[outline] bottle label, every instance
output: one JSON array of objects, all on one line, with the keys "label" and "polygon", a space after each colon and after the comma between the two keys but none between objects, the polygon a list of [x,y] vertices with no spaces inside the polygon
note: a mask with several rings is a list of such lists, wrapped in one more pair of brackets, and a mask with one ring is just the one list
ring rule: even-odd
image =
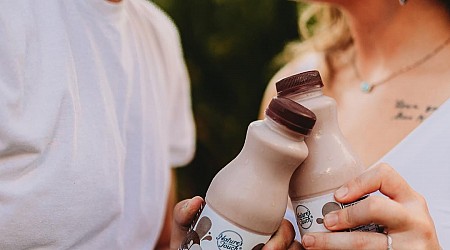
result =
[{"label": "bottle label", "polygon": [[[306,233],[311,232],[331,232],[324,226],[324,222],[323,220],[326,214],[330,212],[352,206],[356,204],[362,200],[368,197],[368,195],[364,196],[358,200],[354,202],[345,204],[337,202],[334,198],[334,193],[330,193],[328,194],[308,199],[300,200],[296,201],[292,200],[292,203],[297,223],[300,233],[302,236]],[[381,226],[374,224],[369,224],[350,229],[345,231],[354,231],[377,232],[383,232]]]},{"label": "bottle label", "polygon": [[259,234],[245,230],[229,222],[216,213],[206,204],[199,214],[198,218],[194,220],[193,225],[184,240],[179,249],[204,250],[214,249],[225,250],[244,250],[248,249],[254,250],[261,249],[268,240],[270,239],[271,235],[265,235]]}]

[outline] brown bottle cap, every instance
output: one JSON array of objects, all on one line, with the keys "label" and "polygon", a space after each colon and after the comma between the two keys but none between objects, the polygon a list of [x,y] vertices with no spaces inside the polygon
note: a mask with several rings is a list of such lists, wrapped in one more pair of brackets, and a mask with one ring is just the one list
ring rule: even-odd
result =
[{"label": "brown bottle cap", "polygon": [[265,112],[267,116],[276,122],[282,125],[295,132],[302,134],[306,136],[310,133],[316,121],[316,117],[314,113],[310,110],[298,103],[294,101],[287,98],[281,97],[276,97],[271,100]]},{"label": "brown bottle cap", "polygon": [[286,96],[298,93],[306,92],[306,91],[317,88],[323,88],[323,83],[320,74],[317,70],[311,70],[313,71],[308,71],[293,75],[280,80],[276,84],[277,95],[285,97]]}]

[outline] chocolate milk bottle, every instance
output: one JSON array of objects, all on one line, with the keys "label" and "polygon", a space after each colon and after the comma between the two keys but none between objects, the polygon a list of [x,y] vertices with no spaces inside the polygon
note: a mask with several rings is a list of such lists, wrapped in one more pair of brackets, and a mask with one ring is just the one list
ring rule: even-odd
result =
[{"label": "chocolate milk bottle", "polygon": [[204,207],[194,225],[182,244],[181,249],[234,249],[238,250],[253,249],[260,249],[278,228],[284,216],[287,204],[289,181],[294,171],[307,156],[308,152],[304,139],[310,132],[315,122],[315,115],[309,110],[291,100],[283,98],[274,98],[266,110],[264,120],[260,120],[250,123],[243,148],[236,158],[219,171],[212,181],[206,194]]},{"label": "chocolate milk bottle", "polygon": [[[305,139],[309,152],[309,156],[294,173],[290,181],[289,194],[296,217],[298,227],[301,235],[307,232],[328,232],[323,223],[323,219],[326,213],[356,204],[342,204],[334,200],[334,191],[351,179],[359,175],[364,169],[358,158],[353,152],[344,138],[338,125],[336,103],[334,99],[323,95],[322,90],[323,85],[321,77],[318,71],[308,71],[282,79],[276,83],[277,92],[279,97],[286,97],[303,105],[315,113],[317,121],[309,137]],[[351,230],[358,231],[379,231],[378,225],[366,225]]]}]

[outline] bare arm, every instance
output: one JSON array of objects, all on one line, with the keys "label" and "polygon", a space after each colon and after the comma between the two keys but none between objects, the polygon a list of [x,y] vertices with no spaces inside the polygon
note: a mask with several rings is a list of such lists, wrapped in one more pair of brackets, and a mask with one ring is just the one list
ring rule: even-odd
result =
[{"label": "bare arm", "polygon": [[167,202],[166,213],[163,228],[162,228],[160,236],[156,246],[155,249],[158,250],[170,249],[170,237],[172,229],[173,213],[173,209],[175,205],[177,199],[176,196],[176,184],[175,171],[171,169],[171,184]]}]

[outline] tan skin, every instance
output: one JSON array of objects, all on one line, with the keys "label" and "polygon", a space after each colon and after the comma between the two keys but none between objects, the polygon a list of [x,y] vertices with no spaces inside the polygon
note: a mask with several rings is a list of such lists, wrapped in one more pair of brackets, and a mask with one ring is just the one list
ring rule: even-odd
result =
[{"label": "tan skin", "polygon": [[[339,124],[343,133],[366,166],[371,166],[381,158],[403,139],[437,108],[450,97],[450,70],[448,66],[450,55],[450,44],[438,54],[419,66],[375,88],[370,94],[359,91],[359,81],[350,62],[339,64],[330,82],[325,82],[324,93],[332,97],[337,101]],[[449,13],[435,1],[425,0],[411,0],[403,7],[393,0],[325,0],[340,7],[346,15],[355,43],[354,48],[345,55],[344,61],[349,61],[356,54],[356,66],[363,77],[368,80],[376,81],[427,54],[450,36],[450,20]],[[392,199],[380,199],[373,197],[352,208],[336,213],[339,223],[334,227],[330,216],[325,218],[325,224],[329,229],[338,230],[360,223],[375,221],[385,225],[392,223],[386,219],[393,215],[404,224],[390,225],[389,231],[394,241],[394,249],[406,249],[413,245],[421,249],[439,249],[436,233],[425,202],[389,165],[381,164],[370,168],[360,177],[347,184],[348,196],[336,199],[346,202],[378,189]],[[332,234],[312,234],[303,241],[306,249],[386,249],[386,237],[381,234],[354,233],[350,234],[336,233]],[[276,95],[274,83],[281,78],[297,73],[305,63],[300,58],[289,63],[274,76],[266,91],[261,108],[261,114],[272,97]],[[419,219],[414,214],[421,214],[423,218]],[[416,229],[420,226],[422,230]]]},{"label": "tan skin", "polygon": [[172,229],[173,213],[173,209],[176,203],[177,198],[176,197],[176,184],[175,171],[171,169],[171,183],[166,208],[166,213],[162,230],[158,241],[156,246],[155,247],[156,250],[161,250],[170,249],[170,242],[171,238],[170,237]]}]

